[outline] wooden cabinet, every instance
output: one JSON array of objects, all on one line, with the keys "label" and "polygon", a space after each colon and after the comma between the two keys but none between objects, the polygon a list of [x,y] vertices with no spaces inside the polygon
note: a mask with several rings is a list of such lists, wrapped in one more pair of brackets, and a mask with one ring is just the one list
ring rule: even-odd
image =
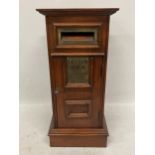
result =
[{"label": "wooden cabinet", "polygon": [[47,37],[48,45],[48,51],[50,71],[53,109],[53,117],[49,131],[50,145],[53,146],[92,146],[105,147],[107,143],[107,139],[108,133],[104,116],[104,97],[105,93],[106,71],[108,48],[109,22],[110,16],[120,9],[114,8],[108,9],[36,9],[42,14],[46,16]]}]

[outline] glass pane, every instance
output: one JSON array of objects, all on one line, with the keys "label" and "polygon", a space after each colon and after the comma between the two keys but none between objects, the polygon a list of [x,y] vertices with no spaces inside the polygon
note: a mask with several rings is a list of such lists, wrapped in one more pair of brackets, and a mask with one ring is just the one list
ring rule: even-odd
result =
[{"label": "glass pane", "polygon": [[67,77],[68,81],[66,82],[71,83],[88,83],[89,81],[89,58],[87,57],[67,57]]}]

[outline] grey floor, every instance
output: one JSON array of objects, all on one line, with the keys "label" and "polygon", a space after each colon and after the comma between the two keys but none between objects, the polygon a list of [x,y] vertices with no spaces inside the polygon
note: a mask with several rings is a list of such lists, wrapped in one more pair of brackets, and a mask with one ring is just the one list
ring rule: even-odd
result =
[{"label": "grey floor", "polygon": [[20,155],[76,155],[130,155],[134,155],[134,106],[130,104],[110,104],[106,103],[105,113],[106,117],[107,124],[110,135],[108,139],[108,148],[86,148],[82,147],[78,148],[74,147],[49,147],[49,140],[47,135],[52,113],[50,104],[45,104],[21,104],[20,107]]}]

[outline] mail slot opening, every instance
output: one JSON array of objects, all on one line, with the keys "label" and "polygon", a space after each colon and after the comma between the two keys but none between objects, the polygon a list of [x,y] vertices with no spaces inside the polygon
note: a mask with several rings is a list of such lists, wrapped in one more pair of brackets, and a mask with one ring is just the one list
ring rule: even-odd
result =
[{"label": "mail slot opening", "polygon": [[75,28],[69,29],[63,28],[65,29],[59,29],[58,32],[58,41],[60,45],[82,45],[97,44],[97,30],[95,28],[89,29],[83,29],[85,28],[81,29]]},{"label": "mail slot opening", "polygon": [[94,39],[94,32],[62,32],[61,35],[62,35],[62,39],[67,41],[71,40],[80,41],[93,41]]}]

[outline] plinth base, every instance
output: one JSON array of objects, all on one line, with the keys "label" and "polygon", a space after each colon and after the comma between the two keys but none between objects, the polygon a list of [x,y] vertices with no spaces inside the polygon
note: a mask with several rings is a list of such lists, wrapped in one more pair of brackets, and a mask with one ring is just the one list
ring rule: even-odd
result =
[{"label": "plinth base", "polygon": [[49,135],[48,133],[50,140],[50,146],[59,147],[106,147],[107,145],[107,140],[108,132],[107,130],[105,120],[103,123],[103,128],[54,128],[53,124],[52,122],[49,131]]}]

